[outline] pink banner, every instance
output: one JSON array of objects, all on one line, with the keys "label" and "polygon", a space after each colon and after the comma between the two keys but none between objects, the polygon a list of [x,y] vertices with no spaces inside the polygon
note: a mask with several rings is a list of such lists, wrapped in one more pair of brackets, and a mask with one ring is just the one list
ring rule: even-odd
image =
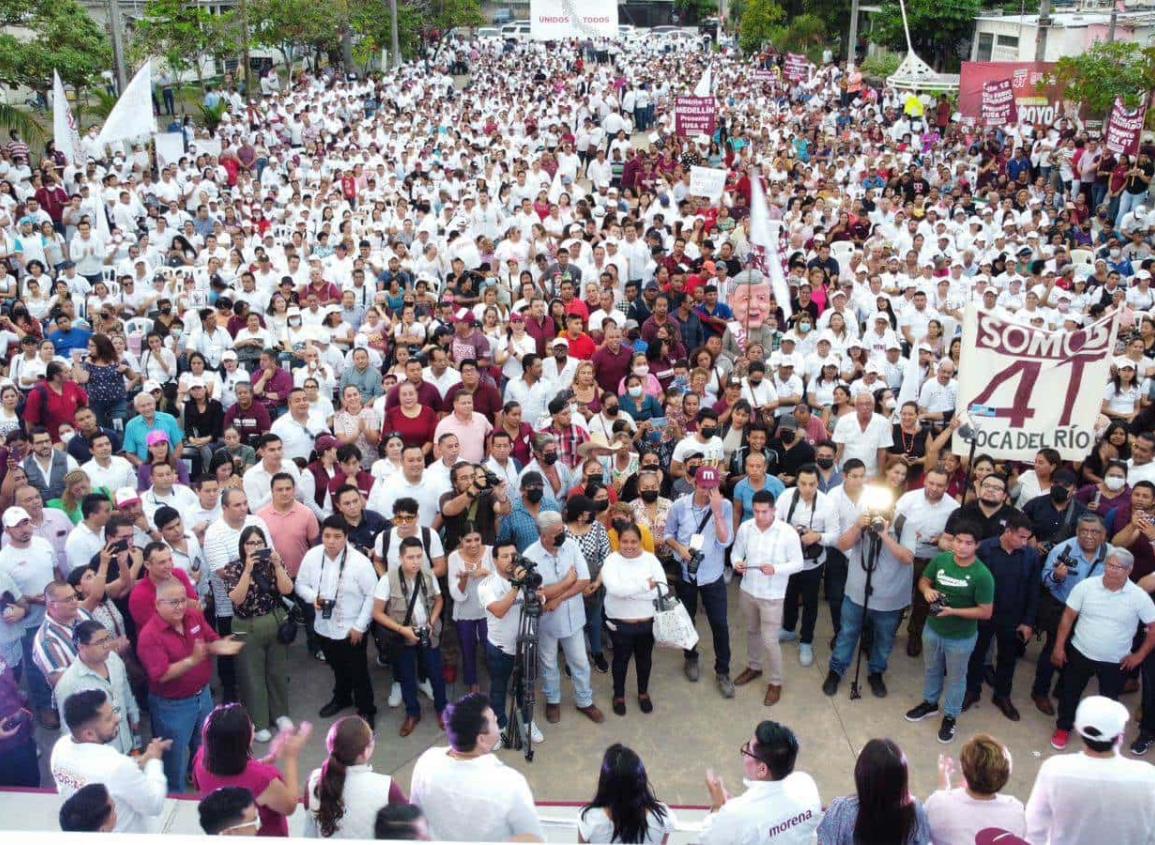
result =
[{"label": "pink banner", "polygon": [[1017,124],[1018,118],[1012,79],[1008,78],[1000,80],[994,80],[983,82],[980,107],[980,120],[982,125],[987,127],[1004,126]]},{"label": "pink banner", "polygon": [[1117,98],[1108,119],[1104,133],[1104,142],[1106,147],[1117,154],[1136,155],[1139,147],[1142,128],[1145,122],[1147,106],[1147,100],[1145,96],[1143,102],[1135,109],[1127,109],[1121,98]]},{"label": "pink banner", "polygon": [[799,82],[808,79],[810,75],[811,65],[806,56],[801,54],[788,53],[784,63],[784,74],[786,78],[793,82]]},{"label": "pink banner", "polygon": [[677,135],[688,136],[701,134],[712,135],[716,128],[717,105],[714,97],[676,96],[674,102],[675,127]]}]

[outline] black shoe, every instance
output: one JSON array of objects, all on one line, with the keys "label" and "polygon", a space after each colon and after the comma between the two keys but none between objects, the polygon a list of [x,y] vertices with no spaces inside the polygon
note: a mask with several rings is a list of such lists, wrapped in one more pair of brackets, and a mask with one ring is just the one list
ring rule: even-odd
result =
[{"label": "black shoe", "polygon": [[980,693],[975,691],[967,690],[962,703],[962,711],[966,712],[975,704],[980,701]]},{"label": "black shoe", "polygon": [[822,685],[822,692],[828,696],[835,696],[837,693],[841,678],[836,672],[830,670]]},{"label": "black shoe", "polygon": [[878,698],[884,698],[888,696],[888,691],[881,673],[870,673],[868,676],[868,683],[874,696]]},{"label": "black shoe", "polygon": [[352,705],[348,702],[343,703],[334,699],[325,704],[319,711],[320,718],[328,718],[333,716]]},{"label": "black shoe", "polygon": [[943,744],[948,744],[954,740],[956,731],[956,719],[944,715],[937,736],[939,742]]},{"label": "black shoe", "polygon": [[1147,754],[1155,741],[1155,737],[1146,734],[1140,733],[1134,742],[1130,745],[1130,754],[1137,756],[1142,756]]},{"label": "black shoe", "polygon": [[912,722],[918,722],[938,712],[939,708],[937,704],[924,701],[910,710],[905,715],[905,720]]},{"label": "black shoe", "polygon": [[648,714],[652,712],[654,708],[653,705],[652,700],[648,694],[640,694],[638,697],[638,702],[639,708],[643,714]]},{"label": "black shoe", "polygon": [[592,663],[597,670],[602,673],[607,673],[609,670],[609,664],[602,653],[596,653],[592,655]]},{"label": "black shoe", "polygon": [[625,700],[624,698],[614,698],[612,702],[612,712],[619,716],[625,716],[627,711]]},{"label": "black shoe", "polygon": [[367,713],[358,711],[358,714],[369,726],[371,730],[375,730],[375,713]]}]

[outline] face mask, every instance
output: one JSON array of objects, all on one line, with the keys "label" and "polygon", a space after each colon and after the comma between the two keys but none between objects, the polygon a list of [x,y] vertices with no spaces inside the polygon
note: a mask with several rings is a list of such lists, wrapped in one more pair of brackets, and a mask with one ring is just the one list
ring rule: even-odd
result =
[{"label": "face mask", "polygon": [[544,489],[528,489],[525,493],[526,500],[531,504],[537,504],[542,501],[544,494]]},{"label": "face mask", "polygon": [[686,473],[692,480],[695,476],[700,467],[697,464],[692,466],[686,467]]},{"label": "face mask", "polygon": [[649,369],[647,365],[640,365],[633,368],[633,374],[642,377],[648,375]]},{"label": "face mask", "polygon": [[588,477],[587,480],[587,484],[604,484],[604,476],[601,474],[596,474]]},{"label": "face mask", "polygon": [[637,398],[641,396],[643,392],[643,388],[640,386],[632,386],[628,388],[628,392],[631,397]]},{"label": "face mask", "polygon": [[715,435],[717,431],[716,427],[712,426],[704,426],[700,428],[700,432],[703,437],[707,439],[711,438]]},{"label": "face mask", "polygon": [[640,492],[640,498],[648,504],[655,503],[659,496],[659,491],[653,490],[648,490]]},{"label": "face mask", "polygon": [[750,384],[755,387],[759,386],[762,382],[764,378],[760,375],[752,375],[750,378]]},{"label": "face mask", "polygon": [[545,465],[550,466],[554,465],[558,460],[558,455],[555,453],[544,455],[542,461]]},{"label": "face mask", "polygon": [[1070,491],[1064,487],[1055,485],[1050,490],[1050,498],[1054,504],[1063,504],[1069,499]]},{"label": "face mask", "polygon": [[800,323],[798,326],[799,333],[806,334],[811,330],[811,325],[807,323]]},{"label": "face mask", "polygon": [[595,502],[595,508],[594,513],[597,514],[602,513],[608,510],[609,504],[609,500],[604,500],[606,501]]},{"label": "face mask", "polygon": [[607,405],[604,409],[605,415],[612,417],[617,415],[619,410],[617,405]]},{"label": "face mask", "polygon": [[630,523],[628,520],[620,519],[622,520],[614,520],[612,524],[614,530],[620,534],[629,527]]},{"label": "face mask", "polygon": [[163,306],[158,310],[163,314],[169,314],[172,310],[171,306]]},{"label": "face mask", "polygon": [[834,465],[834,460],[831,458],[816,458],[816,463],[820,468],[825,469],[831,469]]},{"label": "face mask", "polygon": [[789,444],[793,442],[795,438],[796,432],[791,429],[784,429],[779,434],[780,441],[784,444]]}]

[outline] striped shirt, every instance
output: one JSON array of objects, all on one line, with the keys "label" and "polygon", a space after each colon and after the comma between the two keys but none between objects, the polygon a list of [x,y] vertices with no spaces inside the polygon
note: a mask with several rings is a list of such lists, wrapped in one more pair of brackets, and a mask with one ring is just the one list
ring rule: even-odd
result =
[{"label": "striped shirt", "polygon": [[76,617],[71,626],[56,622],[50,616],[46,616],[35,636],[33,648],[33,660],[46,678],[51,678],[54,674],[63,672],[76,659],[77,655],[72,636],[73,629],[82,622],[94,619],[90,613],[82,608],[78,608]]}]

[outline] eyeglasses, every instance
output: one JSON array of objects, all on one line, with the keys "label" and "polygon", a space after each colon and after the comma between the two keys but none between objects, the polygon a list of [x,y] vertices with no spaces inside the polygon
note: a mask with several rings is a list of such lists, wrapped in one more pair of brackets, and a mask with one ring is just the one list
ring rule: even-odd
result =
[{"label": "eyeglasses", "polygon": [[739,750],[742,755],[750,758],[759,763],[765,763],[765,761],[752,751],[750,742],[748,739],[740,748]]},{"label": "eyeglasses", "polygon": [[408,514],[394,514],[393,520],[395,523],[408,524],[416,521],[416,515]]},{"label": "eyeglasses", "polygon": [[95,647],[102,648],[111,647],[115,642],[115,638],[111,637],[104,637],[104,638],[87,643],[86,645],[90,647]]},{"label": "eyeglasses", "polygon": [[257,539],[254,539],[247,541],[243,544],[247,547],[253,546],[256,547],[264,547],[265,543],[261,540]]},{"label": "eyeglasses", "polygon": [[65,597],[52,599],[51,598],[50,603],[57,604],[68,604],[77,602],[79,600],[79,596],[75,592]]},{"label": "eyeglasses", "polygon": [[176,607],[185,605],[188,601],[188,597],[180,597],[182,598],[160,599],[160,603],[167,604]]}]

